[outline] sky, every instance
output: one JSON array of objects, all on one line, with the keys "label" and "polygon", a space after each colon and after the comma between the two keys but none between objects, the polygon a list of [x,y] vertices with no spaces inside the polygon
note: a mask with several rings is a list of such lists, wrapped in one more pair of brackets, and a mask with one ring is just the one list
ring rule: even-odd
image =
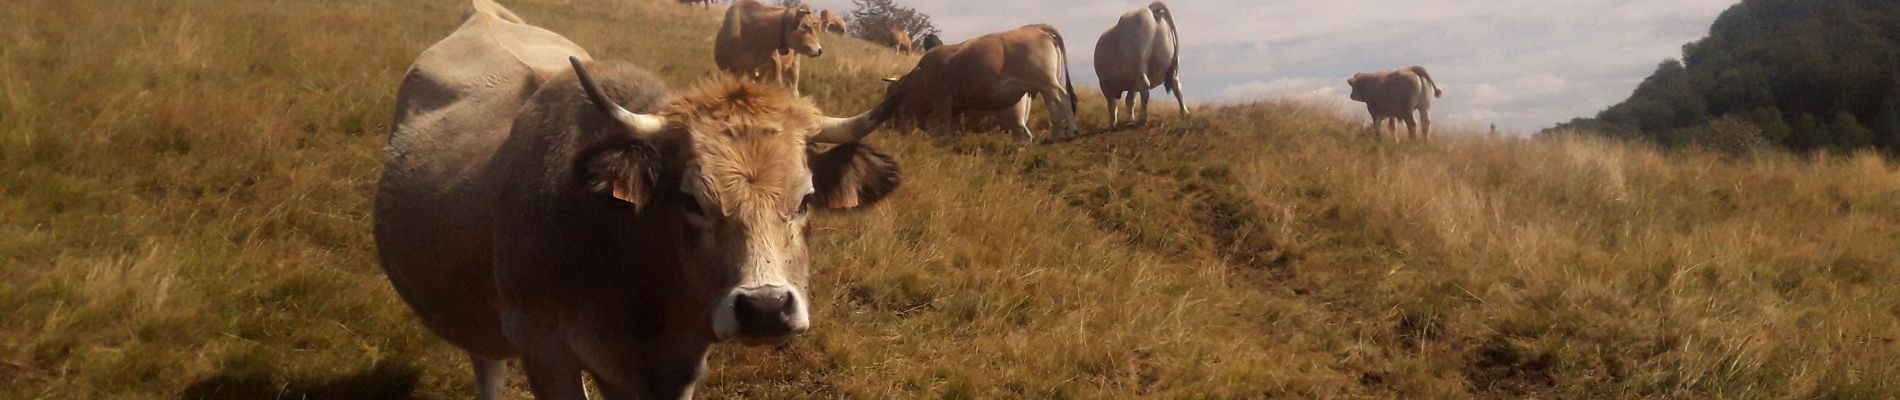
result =
[{"label": "sky", "polygon": [[[1190,103],[1227,104],[1286,97],[1316,100],[1363,114],[1363,106],[1348,100],[1345,80],[1354,73],[1391,70],[1413,65],[1426,66],[1446,93],[1433,106],[1434,122],[1447,128],[1482,129],[1493,123],[1506,132],[1533,132],[1573,118],[1590,116],[1623,99],[1665,59],[1680,57],[1681,45],[1705,36],[1716,15],[1739,1],[1735,0],[1176,0],[1168,2],[1176,17],[1183,46],[1181,74]],[[1122,13],[1144,6],[1148,0],[899,0],[903,4],[930,15],[948,44],[1033,23],[1056,25],[1069,45],[1072,69],[1076,83],[1094,85],[1092,51],[1099,35],[1113,25]],[[850,11],[851,0],[805,0],[816,8]],[[1174,101],[1157,88],[1153,101]]]}]

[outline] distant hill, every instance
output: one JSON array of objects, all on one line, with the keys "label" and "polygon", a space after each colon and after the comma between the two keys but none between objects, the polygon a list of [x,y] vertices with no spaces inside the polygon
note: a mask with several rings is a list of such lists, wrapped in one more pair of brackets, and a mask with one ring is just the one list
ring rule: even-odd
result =
[{"label": "distant hill", "polygon": [[1712,26],[1708,37],[1685,45],[1682,60],[1666,60],[1635,91],[1628,100],[1605,109],[1593,119],[1579,119],[1557,126],[1551,131],[1586,131],[1613,136],[1651,139],[1668,146],[1698,143],[1714,135],[1735,136],[1734,129],[1705,129],[1717,121],[1733,122],[1724,126],[1745,128],[1741,135],[1759,137],[1764,142],[1799,151],[1879,148],[1888,151],[1900,150],[1900,36],[1900,2],[1889,0],[1745,0],[1722,13]]}]

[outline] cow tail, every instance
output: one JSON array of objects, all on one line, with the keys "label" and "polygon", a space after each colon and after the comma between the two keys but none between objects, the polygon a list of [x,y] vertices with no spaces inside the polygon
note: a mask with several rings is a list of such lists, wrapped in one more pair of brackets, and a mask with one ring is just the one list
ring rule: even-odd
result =
[{"label": "cow tail", "polygon": [[1182,44],[1179,39],[1178,30],[1171,11],[1165,4],[1157,2],[1150,8],[1155,8],[1161,18],[1164,18],[1169,28],[1173,43],[1173,47],[1171,57],[1170,64],[1163,77],[1168,80],[1164,82],[1163,86],[1170,94],[1178,96],[1172,83],[1178,78],[1179,56],[1182,49]]},{"label": "cow tail", "polygon": [[1062,76],[1070,105],[1072,114],[1078,112],[1077,97],[1076,92],[1072,83],[1072,77],[1069,68],[1065,42],[1061,34],[1052,27],[1045,27],[1046,32],[1053,37],[1055,43],[1058,49],[1062,71]]},{"label": "cow tail", "polygon": [[1434,98],[1442,98],[1443,92],[1438,86],[1435,81],[1426,70],[1423,66],[1414,66],[1409,69],[1424,79],[1434,91]]}]

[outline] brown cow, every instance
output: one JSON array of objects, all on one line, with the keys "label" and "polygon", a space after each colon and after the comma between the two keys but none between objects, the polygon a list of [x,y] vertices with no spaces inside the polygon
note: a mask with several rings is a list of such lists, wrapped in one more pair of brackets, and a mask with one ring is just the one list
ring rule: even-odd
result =
[{"label": "brown cow", "polygon": [[843,35],[847,33],[847,21],[841,15],[833,13],[829,10],[823,10],[820,14],[820,19],[823,26],[823,30],[839,35]]},{"label": "brown cow", "polygon": [[[809,210],[847,209],[874,204],[897,188],[899,176],[893,160],[858,142],[893,112],[895,101],[887,100],[872,111],[850,119],[825,117],[808,101],[778,87],[722,77],[674,95],[654,75],[630,64],[588,61],[587,53],[555,33],[505,19],[489,0],[475,0],[477,11],[456,32],[422,53],[398,89],[396,118],[374,204],[374,234],[380,262],[398,293],[431,331],[470,354],[481,399],[500,399],[506,373],[502,360],[519,357],[535,398],[583,399],[582,373],[588,373],[608,399],[689,397],[710,345],[722,340],[761,345],[785,341],[809,328],[812,296],[808,291]],[[807,143],[840,143],[820,152]]]},{"label": "brown cow", "polygon": [[[1406,123],[1410,139],[1429,138],[1431,125],[1430,114],[1432,99],[1439,97],[1443,94],[1425,68],[1417,66],[1393,71],[1355,74],[1348,82],[1352,89],[1350,100],[1366,103],[1374,128],[1380,131],[1381,138],[1385,130],[1390,130],[1397,141],[1397,120]],[[1415,120],[1413,111],[1417,112]]]},{"label": "brown cow", "polygon": [[913,52],[914,46],[911,37],[908,33],[901,30],[893,29],[891,32],[893,47],[901,54],[909,55]]},{"label": "brown cow", "polygon": [[962,43],[946,45],[926,53],[910,73],[900,78],[891,78],[890,96],[901,99],[898,114],[935,134],[946,135],[956,131],[958,116],[966,112],[1001,112],[1015,124],[1011,129],[1019,142],[1025,143],[1035,139],[1027,126],[1028,95],[1041,96],[1051,118],[1055,138],[1072,136],[1078,130],[1075,119],[1075,94],[1067,66],[1066,46],[1060,33],[1051,26],[1038,24],[981,36]]},{"label": "brown cow", "polygon": [[[1189,114],[1185,104],[1179,76],[1179,39],[1173,15],[1164,2],[1156,1],[1148,6],[1123,14],[1117,24],[1101,36],[1097,44],[1094,63],[1110,115],[1111,125],[1120,123],[1116,101],[1126,94],[1125,109],[1138,124],[1146,125],[1149,114],[1148,109],[1151,89],[1161,86],[1176,97],[1180,114],[1184,117]],[[1141,108],[1136,112],[1135,103],[1138,96]]]},{"label": "brown cow", "polygon": [[764,5],[755,0],[740,0],[727,10],[723,24],[715,39],[714,55],[716,64],[722,71],[748,79],[779,83],[790,88],[795,95],[799,92],[799,68],[796,57],[800,54],[811,57],[821,57],[824,49],[818,38],[821,22],[808,6],[789,8]]}]

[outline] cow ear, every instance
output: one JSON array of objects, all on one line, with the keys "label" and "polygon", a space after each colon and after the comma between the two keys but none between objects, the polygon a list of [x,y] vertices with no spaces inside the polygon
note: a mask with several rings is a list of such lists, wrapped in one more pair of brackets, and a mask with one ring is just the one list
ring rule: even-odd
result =
[{"label": "cow ear", "polygon": [[814,199],[817,204],[827,209],[843,210],[873,205],[895,191],[901,183],[901,175],[897,163],[889,156],[861,143],[848,143],[838,145],[827,151],[813,153],[809,160],[814,188]]},{"label": "cow ear", "polygon": [[583,164],[577,167],[578,179],[585,190],[593,195],[614,199],[630,204],[636,211],[653,202],[654,197],[658,194],[660,159],[652,147],[641,143],[620,142],[598,146],[584,153],[580,160]]}]

